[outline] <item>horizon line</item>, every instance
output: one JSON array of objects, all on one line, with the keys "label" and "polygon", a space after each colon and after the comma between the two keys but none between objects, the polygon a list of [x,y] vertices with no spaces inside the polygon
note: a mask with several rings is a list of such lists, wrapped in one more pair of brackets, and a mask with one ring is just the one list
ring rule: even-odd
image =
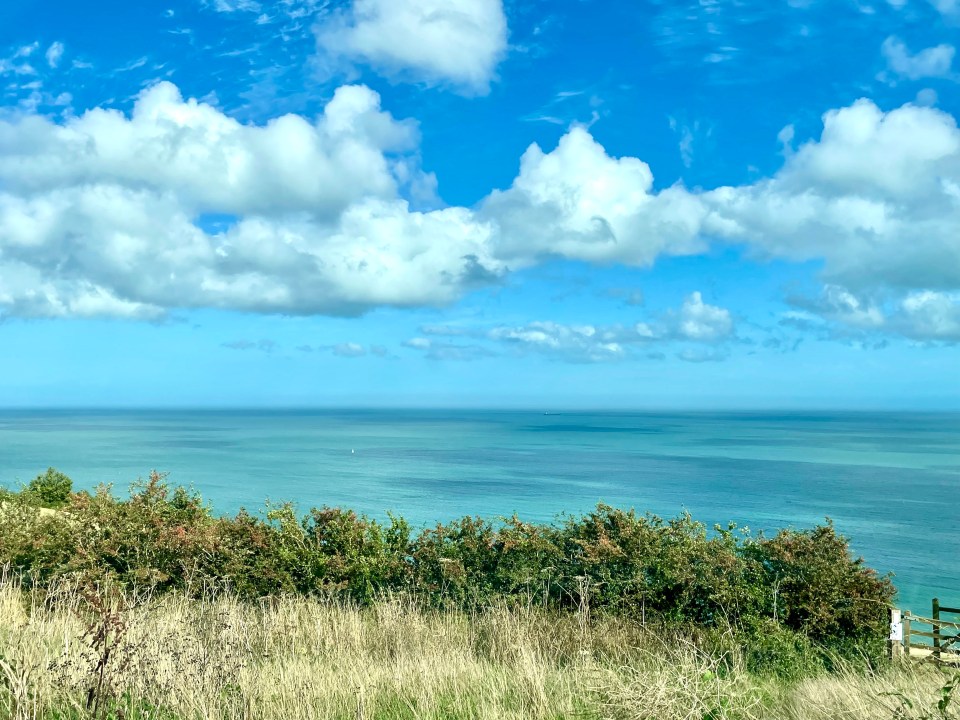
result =
[{"label": "horizon line", "polygon": [[36,411],[59,412],[112,412],[125,411],[158,412],[339,412],[363,411],[438,412],[444,411],[524,413],[533,413],[549,415],[569,413],[624,413],[645,414],[668,413],[718,414],[771,413],[897,413],[960,414],[960,408],[928,408],[912,406],[886,406],[882,407],[852,406],[655,406],[638,407],[589,405],[577,406],[537,405],[376,405],[369,404],[307,405],[278,404],[266,405],[251,404],[235,405],[206,404],[202,405],[154,405],[150,404],[98,405],[0,405],[0,412],[23,412]]}]

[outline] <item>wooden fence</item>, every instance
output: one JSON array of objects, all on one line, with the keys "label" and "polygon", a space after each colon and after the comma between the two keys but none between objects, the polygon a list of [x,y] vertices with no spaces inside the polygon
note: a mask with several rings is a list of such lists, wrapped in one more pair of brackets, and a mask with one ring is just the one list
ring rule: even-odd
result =
[{"label": "wooden fence", "polygon": [[941,663],[960,664],[960,608],[943,606],[938,599],[933,598],[931,617],[927,618],[894,608],[890,611],[891,629],[889,643],[891,657],[899,657],[925,659]]}]

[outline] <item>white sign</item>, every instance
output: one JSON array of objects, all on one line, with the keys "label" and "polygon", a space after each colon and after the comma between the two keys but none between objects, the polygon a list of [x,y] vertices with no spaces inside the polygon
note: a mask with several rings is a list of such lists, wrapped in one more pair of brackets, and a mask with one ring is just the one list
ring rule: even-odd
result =
[{"label": "white sign", "polygon": [[895,608],[891,610],[890,634],[889,639],[893,642],[902,642],[903,638],[903,628],[901,620],[901,611]]}]

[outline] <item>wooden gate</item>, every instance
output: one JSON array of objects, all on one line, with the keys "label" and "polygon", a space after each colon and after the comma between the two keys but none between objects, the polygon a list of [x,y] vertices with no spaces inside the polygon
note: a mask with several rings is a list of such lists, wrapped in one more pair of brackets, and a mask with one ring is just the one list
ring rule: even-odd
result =
[{"label": "wooden gate", "polygon": [[943,606],[938,599],[933,598],[931,617],[927,618],[913,614],[908,611],[902,612],[898,609],[891,609],[891,622],[890,645],[891,656],[924,659],[951,664],[960,663],[960,608]]}]

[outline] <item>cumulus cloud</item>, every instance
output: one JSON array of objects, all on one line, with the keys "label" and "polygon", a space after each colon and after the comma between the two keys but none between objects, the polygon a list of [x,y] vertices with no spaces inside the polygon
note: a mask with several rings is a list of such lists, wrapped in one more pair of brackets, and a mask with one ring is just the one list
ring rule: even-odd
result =
[{"label": "cumulus cloud", "polygon": [[367,63],[390,77],[448,84],[475,93],[486,92],[507,46],[507,24],[501,0],[353,0],[349,8],[329,14],[315,29],[320,52],[329,59]]},{"label": "cumulus cloud", "polygon": [[710,342],[725,339],[733,333],[733,320],[729,310],[704,303],[700,292],[693,292],[684,302],[675,321],[675,334],[683,339],[695,341]]},{"label": "cumulus cloud", "polygon": [[874,298],[858,296],[843,288],[828,285],[817,299],[795,298],[789,300],[800,312],[789,311],[780,323],[814,333],[823,339],[863,339],[882,336],[897,336],[926,343],[960,343],[960,292],[912,291],[901,297]]},{"label": "cumulus cloud", "polygon": [[129,115],[99,108],[60,123],[28,113],[0,123],[0,305],[7,313],[25,316],[112,315],[155,318],[172,308],[212,307],[271,313],[356,315],[376,306],[434,306],[452,303],[471,289],[499,281],[507,273],[551,256],[599,262],[652,263],[659,253],[690,253],[703,246],[695,231],[705,211],[699,198],[678,186],[655,194],[649,167],[635,158],[611,158],[584,128],[573,128],[550,154],[532,145],[511,188],[493,194],[477,208],[451,207],[415,212],[403,195],[428,175],[418,169],[418,128],[381,110],[378,95],[364,86],[341,87],[315,121],[288,114],[261,125],[243,124],[207,104],[182,97],[174,84],[161,83],[142,92]]},{"label": "cumulus cloud", "polygon": [[[415,213],[400,195],[400,182],[392,170],[399,157],[407,179],[411,173],[405,152],[416,148],[417,128],[380,110],[378,96],[365,87],[341,87],[315,123],[290,114],[260,126],[240,124],[207,104],[183,100],[174,85],[162,83],[141,93],[130,116],[99,108],[60,124],[31,115],[0,123],[0,304],[10,313],[28,316],[111,315],[154,317],[173,307],[221,307],[265,312],[355,314],[377,305],[426,305],[450,303],[471,287],[505,272],[505,265],[491,255],[493,229],[462,207]],[[210,215],[229,218],[225,230],[206,232],[203,220]]]},{"label": "cumulus cloud", "polygon": [[910,294],[902,300],[899,311],[893,318],[892,322],[903,335],[914,339],[928,341],[960,342],[960,293],[948,293],[928,291],[923,291]]},{"label": "cumulus cloud", "polygon": [[577,126],[563,136],[555,150],[547,154],[536,144],[530,146],[521,159],[519,175],[509,189],[492,193],[481,206],[481,217],[494,218],[502,230],[497,254],[509,260],[557,256],[592,262],[620,262],[632,265],[650,265],[661,254],[681,255],[700,251],[706,247],[699,233],[706,210],[700,199],[678,185],[657,193],[652,190],[653,176],[647,164],[633,157],[611,158],[585,127]]},{"label": "cumulus cloud", "polygon": [[207,104],[182,98],[176,86],[164,81],[141,93],[129,118],[118,111],[95,109],[59,125],[38,116],[0,124],[0,175],[8,189],[24,195],[71,189],[92,182],[102,187],[138,188],[157,196],[169,196],[187,211],[275,215],[310,208],[314,216],[325,221],[335,217],[355,200],[370,198],[395,199],[396,185],[386,153],[413,149],[417,143],[417,126],[396,120],[379,108],[379,96],[363,86],[340,87],[315,124],[293,114],[277,118],[262,126],[243,125]]},{"label": "cumulus cloud", "polygon": [[[315,120],[287,114],[260,125],[240,123],[208,104],[183,98],[173,84],[161,83],[142,92],[129,114],[99,108],[59,122],[27,112],[0,119],[0,313],[24,316],[117,316],[152,319],[176,308],[218,308],[283,314],[358,314],[379,306],[407,307],[452,304],[470,290],[499,282],[509,273],[555,257],[595,263],[649,266],[662,256],[703,252],[712,240],[739,244],[758,257],[822,262],[825,291],[806,311],[837,326],[950,341],[950,315],[960,283],[960,131],[953,116],[934,108],[910,104],[885,112],[867,99],[824,114],[821,137],[798,145],[794,136],[779,172],[752,184],[701,191],[676,185],[656,190],[650,168],[638,158],[610,156],[585,127],[572,127],[550,152],[531,144],[510,187],[492,192],[474,206],[416,210],[409,202],[417,187],[434,187],[436,178],[420,169],[417,125],[383,111],[378,94],[363,86],[340,87]],[[646,341],[632,329],[521,325],[482,340],[516,348],[557,347],[585,357],[615,357],[625,345]],[[648,323],[653,339],[715,344],[736,337],[732,315],[694,293],[677,309]],[[435,356],[478,353],[425,338]],[[616,295],[639,304],[641,293]]]},{"label": "cumulus cloud", "polygon": [[762,255],[800,261],[824,260],[826,281],[856,291],[887,286],[903,290],[960,288],[960,245],[956,241],[956,228],[960,226],[960,132],[953,117],[937,109],[909,104],[885,113],[869,100],[859,100],[851,106],[826,113],[821,138],[807,143],[787,157],[783,168],[773,177],[748,186],[719,188],[702,196],[712,210],[703,228],[718,236],[745,243]]},{"label": "cumulus cloud", "polygon": [[827,284],[818,298],[810,299],[799,297],[790,298],[791,304],[804,310],[816,317],[850,328],[868,331],[881,329],[886,324],[886,316],[881,306],[876,302],[856,295],[843,287]]},{"label": "cumulus cloud", "polygon": [[915,80],[920,78],[937,77],[945,77],[950,75],[956,48],[948,44],[942,44],[922,50],[912,55],[904,42],[895,36],[890,36],[884,42],[881,49],[889,70],[899,76]]}]

